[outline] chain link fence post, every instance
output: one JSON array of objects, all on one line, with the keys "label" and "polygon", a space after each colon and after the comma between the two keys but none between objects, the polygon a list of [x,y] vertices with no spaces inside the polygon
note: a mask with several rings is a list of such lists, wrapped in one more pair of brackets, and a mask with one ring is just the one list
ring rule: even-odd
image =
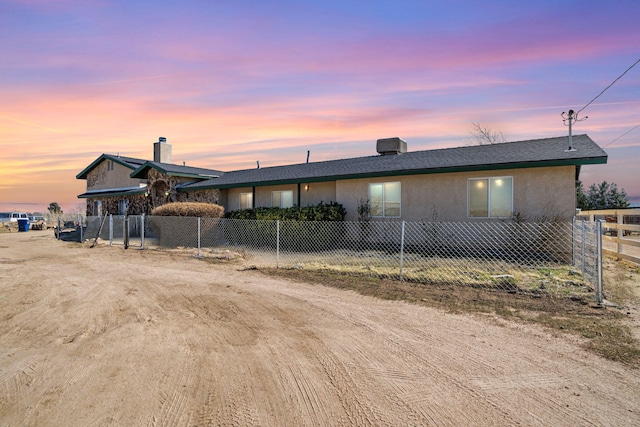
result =
[{"label": "chain link fence post", "polygon": [[112,246],[113,242],[113,218],[112,214],[109,214],[109,246]]},{"label": "chain link fence post", "polygon": [[586,259],[585,261],[586,254],[585,245],[586,237],[585,232],[586,234],[586,227],[585,220],[582,220],[581,227],[581,256],[582,264],[581,269],[583,278],[585,276],[586,268]]},{"label": "chain link fence post", "polygon": [[141,237],[141,243],[140,245],[141,249],[144,249],[145,239],[145,215],[144,212],[141,216],[141,225],[140,229]]},{"label": "chain link fence post", "polygon": [[197,256],[200,257],[201,257],[201,219],[199,216],[197,219]]},{"label": "chain link fence post", "polygon": [[404,253],[405,231],[405,221],[402,221],[401,231],[400,248],[400,264],[399,277],[402,282],[403,279],[403,273]]},{"label": "chain link fence post", "polygon": [[276,268],[279,268],[279,262],[280,242],[280,220],[277,220],[276,223]]},{"label": "chain link fence post", "polygon": [[602,264],[603,260],[602,253],[602,224],[605,220],[598,220],[596,223],[596,233],[595,233],[597,253],[596,255],[597,273],[597,280],[596,299],[598,304],[602,304],[604,299],[603,290],[603,277]]},{"label": "chain link fence post", "polygon": [[574,216],[572,219],[572,265],[575,266],[577,265],[577,248],[576,241],[577,237],[576,234],[576,230],[577,218]]}]

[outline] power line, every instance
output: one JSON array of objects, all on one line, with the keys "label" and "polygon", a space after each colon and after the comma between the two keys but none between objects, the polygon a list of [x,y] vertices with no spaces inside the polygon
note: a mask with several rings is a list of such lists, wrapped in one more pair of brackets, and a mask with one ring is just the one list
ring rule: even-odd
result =
[{"label": "power line", "polygon": [[640,127],[640,124],[637,125],[626,132],[613,140],[603,147],[601,148],[605,148],[612,144],[623,137],[630,133],[636,129]]},{"label": "power line", "polygon": [[640,63],[640,59],[637,60],[637,61],[626,70],[610,84],[595,97],[590,101],[576,113],[576,116],[582,111],[586,108],[598,98],[607,90],[611,87],[622,77],[636,65]]}]

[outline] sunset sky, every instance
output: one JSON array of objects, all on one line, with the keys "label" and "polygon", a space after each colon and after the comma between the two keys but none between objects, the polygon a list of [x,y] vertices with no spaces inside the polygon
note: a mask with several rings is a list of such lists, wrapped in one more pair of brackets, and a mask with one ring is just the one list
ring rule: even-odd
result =
[{"label": "sunset sky", "polygon": [[50,202],[58,202],[65,212],[84,211],[84,200],[75,197],[84,191],[87,182],[74,177],[103,152],[152,159],[154,142],[162,135],[173,147],[173,163],[224,170],[263,167],[304,162],[309,149],[311,161],[375,155],[375,139],[398,136],[407,141],[409,151],[472,145],[472,122],[503,132],[509,141],[567,135],[560,113],[583,108],[627,69],[627,73],[582,111],[572,133],[587,134],[609,154],[608,164],[583,167],[581,178],[585,186],[605,180],[619,184],[637,204],[640,200],[640,64],[629,69],[640,57],[640,3],[636,0],[594,1],[539,0],[535,1],[341,1],[91,0],[0,0],[0,210],[45,211]]}]

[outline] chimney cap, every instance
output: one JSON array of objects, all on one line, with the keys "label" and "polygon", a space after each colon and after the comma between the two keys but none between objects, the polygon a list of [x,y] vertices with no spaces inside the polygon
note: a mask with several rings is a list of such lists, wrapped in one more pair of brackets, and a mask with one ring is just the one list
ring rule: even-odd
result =
[{"label": "chimney cap", "polygon": [[166,143],[166,137],[159,137],[159,138],[158,142],[162,143]]}]

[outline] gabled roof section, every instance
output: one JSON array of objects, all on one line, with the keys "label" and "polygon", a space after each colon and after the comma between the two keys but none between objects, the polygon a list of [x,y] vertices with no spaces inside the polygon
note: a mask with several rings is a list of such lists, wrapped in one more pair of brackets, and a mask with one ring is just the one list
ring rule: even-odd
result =
[{"label": "gabled roof section", "polygon": [[455,172],[570,165],[579,166],[585,164],[603,164],[607,162],[607,155],[588,135],[575,135],[572,140],[574,151],[569,151],[568,136],[494,144],[411,152],[394,155],[374,156],[309,163],[227,172],[220,177],[183,186],[180,191],[192,191],[213,188],[232,188],[306,182],[316,182],[360,178]]},{"label": "gabled roof section", "polygon": [[77,179],[87,179],[87,175],[100,163],[105,160],[111,160],[115,162],[133,170],[137,169],[141,165],[146,161],[142,159],[134,158],[108,154],[102,154],[88,166],[77,175],[76,176]]},{"label": "gabled roof section", "polygon": [[207,180],[213,178],[219,178],[224,172],[210,169],[201,168],[149,161],[145,161],[130,174],[131,178],[146,179],[149,169],[155,169],[166,175],[173,176],[186,177]]},{"label": "gabled roof section", "polygon": [[105,189],[88,191],[77,196],[79,198],[107,197],[124,196],[137,195],[146,193],[147,189],[146,185],[142,186],[122,188]]}]

